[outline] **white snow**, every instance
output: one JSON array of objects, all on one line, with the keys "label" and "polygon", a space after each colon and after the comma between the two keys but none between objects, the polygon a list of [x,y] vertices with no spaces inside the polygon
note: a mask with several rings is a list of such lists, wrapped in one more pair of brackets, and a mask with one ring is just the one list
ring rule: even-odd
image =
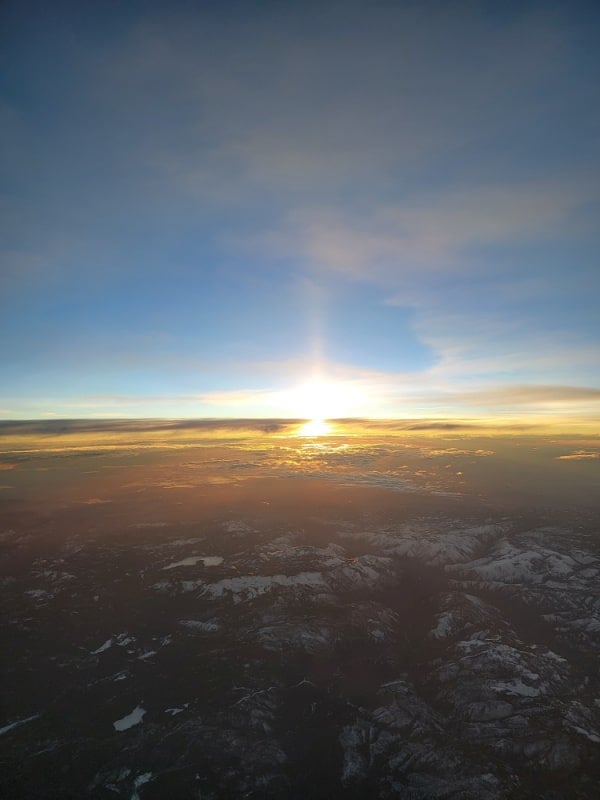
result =
[{"label": "white snow", "polygon": [[140,797],[137,791],[139,787],[147,783],[152,779],[153,773],[151,772],[146,772],[136,777],[134,781],[134,792],[132,796],[131,795],[131,800],[140,800]]},{"label": "white snow", "polygon": [[223,563],[223,557],[217,556],[191,556],[163,567],[163,570],[170,570],[176,568],[188,566],[194,566],[200,562],[202,562],[204,566],[208,567],[213,566],[217,566]]},{"label": "white snow", "polygon": [[564,718],[564,724],[571,729],[595,743],[600,743],[600,730],[597,726],[597,716],[590,707],[579,702],[575,701],[571,705]]},{"label": "white snow", "polygon": [[113,643],[113,641],[112,637],[108,639],[94,651],[93,650],[91,654],[99,654],[105,651],[111,647]]},{"label": "white snow", "polygon": [[245,522],[241,521],[232,520],[223,523],[223,527],[227,533],[248,533],[255,532],[255,529],[250,526]]},{"label": "white snow", "polygon": [[331,543],[326,547],[322,548],[310,546],[302,546],[294,545],[290,539],[290,534],[273,541],[261,548],[260,558],[264,560],[281,559],[288,561],[291,559],[313,559],[326,566],[337,566],[342,564],[347,555],[346,550],[339,545]]},{"label": "white snow", "polygon": [[[182,581],[178,584],[182,591],[194,591],[205,586],[205,582],[201,580],[188,580],[186,581]],[[170,588],[170,584],[166,585]]]},{"label": "white snow", "polygon": [[147,713],[145,709],[138,705],[134,710],[127,715],[113,723],[113,727],[118,731],[124,731],[142,722],[143,716]]},{"label": "white snow", "polygon": [[3,735],[11,730],[29,722],[40,717],[42,713],[38,713],[14,722],[0,728],[0,735]]},{"label": "white snow", "polygon": [[225,579],[213,584],[207,585],[205,590],[208,595],[214,598],[223,596],[228,593],[234,594],[234,601],[239,601],[242,594],[248,599],[253,599],[280,586],[326,589],[327,585],[320,572],[303,572],[295,575],[278,574],[269,576],[254,575],[250,576],[242,576]]},{"label": "white snow", "polygon": [[454,615],[450,610],[439,615],[436,628],[432,630],[430,634],[433,638],[440,639],[448,637],[452,629],[454,620]]},{"label": "white snow", "polygon": [[169,713],[172,717],[180,713],[182,713],[189,704],[185,704],[185,706],[183,707],[173,707],[167,708],[165,709],[165,713]]},{"label": "white snow", "polygon": [[163,566],[163,570],[169,570],[180,567],[185,566],[194,566],[200,561],[202,561],[202,557],[188,557],[181,560],[172,563],[164,567]]},{"label": "white snow", "polygon": [[567,661],[567,660],[554,652],[550,650],[548,650],[544,653],[544,657],[549,658],[558,662],[565,663],[566,665]]},{"label": "white snow", "polygon": [[[507,541],[501,542],[487,555],[462,565],[456,564],[446,565],[446,571],[459,574],[466,578],[499,584],[543,584],[545,588],[561,589],[566,588],[571,589],[574,581],[578,583],[595,578],[595,560],[586,557],[577,552],[573,555],[543,545],[542,532],[538,531],[526,538],[523,544],[514,544]],[[587,568],[581,570],[582,565]]]},{"label": "white snow", "polygon": [[51,599],[55,596],[46,590],[42,589],[34,589],[30,590],[26,590],[25,594],[36,600],[42,601],[44,600]]},{"label": "white snow", "polygon": [[415,525],[404,525],[400,531],[386,532],[363,531],[358,533],[342,531],[341,535],[348,538],[366,541],[390,555],[419,559],[431,564],[452,564],[469,560],[485,544],[498,538],[502,532],[500,526],[490,525],[474,526],[459,530],[451,529],[442,531],[430,528],[426,525]]},{"label": "white snow", "polygon": [[138,656],[138,660],[145,660],[150,658],[157,654],[157,651],[153,650],[149,650],[151,651],[147,651],[142,654]]},{"label": "white snow", "polygon": [[114,645],[125,647],[135,642],[135,637],[128,636],[126,631],[108,639],[94,651],[91,654],[95,655],[104,652]]},{"label": "white snow", "polygon": [[189,545],[195,545],[202,541],[203,541],[204,537],[196,537],[192,538],[182,539],[182,538],[171,541],[165,546],[172,547],[179,547]]},{"label": "white snow", "polygon": [[223,563],[223,557],[217,556],[207,556],[202,559],[204,566],[208,567],[213,566],[217,566]]},{"label": "white snow", "polygon": [[[204,584],[200,581],[180,582],[180,588],[186,591],[203,588],[204,594],[213,598],[219,598],[231,594],[235,603],[245,600],[252,600],[266,593],[279,588],[287,588],[301,591],[316,590],[320,592],[335,591],[342,591],[352,588],[372,586],[392,573],[393,563],[391,558],[372,555],[363,555],[349,561],[344,560],[341,565],[328,570],[324,573],[319,571],[304,571],[293,574],[249,575],[226,578],[211,584]],[[156,584],[155,588],[163,588]]]},{"label": "white snow", "polygon": [[600,743],[600,736],[586,729],[576,725],[571,725],[572,729],[578,733],[579,733],[587,738],[591,741],[595,743]]},{"label": "white snow", "polygon": [[504,682],[498,682],[492,685],[491,688],[496,691],[505,693],[509,695],[533,697],[543,694],[542,689],[530,686],[524,683],[520,680],[516,679],[516,680]]},{"label": "white snow", "polygon": [[179,624],[189,629],[196,631],[208,633],[218,631],[220,627],[218,623],[212,621],[184,620],[180,620]]}]

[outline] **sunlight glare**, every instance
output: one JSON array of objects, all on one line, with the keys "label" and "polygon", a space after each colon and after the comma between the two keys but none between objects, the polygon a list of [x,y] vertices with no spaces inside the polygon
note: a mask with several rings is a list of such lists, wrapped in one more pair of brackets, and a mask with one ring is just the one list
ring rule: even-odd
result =
[{"label": "sunlight glare", "polygon": [[294,388],[288,394],[288,402],[291,410],[297,415],[315,422],[331,418],[337,418],[349,415],[352,409],[353,393],[346,384],[338,382],[318,380],[312,380]]},{"label": "sunlight glare", "polygon": [[299,436],[313,437],[326,436],[332,434],[332,426],[326,421],[318,419],[313,419],[301,426],[298,432]]}]

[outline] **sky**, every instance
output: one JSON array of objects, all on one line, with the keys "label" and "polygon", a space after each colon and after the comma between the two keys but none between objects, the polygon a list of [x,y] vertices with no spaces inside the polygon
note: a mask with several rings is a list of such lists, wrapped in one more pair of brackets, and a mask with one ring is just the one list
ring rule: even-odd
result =
[{"label": "sky", "polygon": [[99,417],[562,417],[597,421],[600,416],[600,225],[600,6],[595,2],[406,1],[279,2],[40,2],[5,0],[0,9],[0,135],[2,146],[0,289],[0,417],[8,419]]}]

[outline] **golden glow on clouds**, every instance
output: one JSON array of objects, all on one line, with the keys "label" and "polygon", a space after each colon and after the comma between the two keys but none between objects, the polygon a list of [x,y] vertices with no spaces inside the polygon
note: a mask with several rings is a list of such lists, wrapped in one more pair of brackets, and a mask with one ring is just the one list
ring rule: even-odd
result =
[{"label": "golden glow on clouds", "polygon": [[556,456],[558,460],[579,460],[600,459],[600,450],[596,451],[585,451],[581,450],[570,454]]}]

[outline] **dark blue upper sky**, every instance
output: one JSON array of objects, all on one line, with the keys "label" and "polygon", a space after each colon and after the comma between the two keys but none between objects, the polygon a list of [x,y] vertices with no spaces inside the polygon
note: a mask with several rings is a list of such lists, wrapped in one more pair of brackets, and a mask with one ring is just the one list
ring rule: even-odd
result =
[{"label": "dark blue upper sky", "polygon": [[[292,387],[318,380],[321,391],[345,396],[340,413],[386,415],[529,412],[595,413],[590,388],[599,389],[598,265],[600,8],[596,2],[239,2],[39,3],[20,0],[2,5],[1,106],[3,232],[0,274],[0,416],[301,415]],[[535,407],[523,407],[523,384],[540,386]]]}]

